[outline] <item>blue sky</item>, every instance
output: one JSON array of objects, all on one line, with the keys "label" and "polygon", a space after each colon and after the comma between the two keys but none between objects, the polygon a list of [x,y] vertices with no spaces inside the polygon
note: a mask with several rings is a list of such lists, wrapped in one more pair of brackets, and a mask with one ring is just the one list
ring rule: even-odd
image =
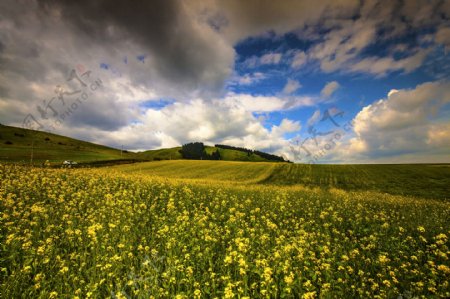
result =
[{"label": "blue sky", "polygon": [[[447,79],[450,74],[450,57],[442,45],[435,46],[429,42],[420,40],[425,36],[436,33],[434,28],[419,28],[389,40],[375,40],[358,55],[358,59],[374,56],[381,58],[392,56],[396,60],[407,58],[408,53],[397,52],[393,54],[388,49],[402,45],[417,51],[429,50],[422,63],[416,67],[412,71],[396,70],[378,74],[369,74],[365,72],[350,72],[340,69],[329,72],[323,72],[315,61],[309,62],[297,69],[292,69],[292,53],[298,51],[307,52],[316,43],[307,40],[303,40],[293,33],[289,33],[282,35],[268,34],[262,37],[251,37],[243,40],[234,46],[236,52],[235,69],[236,76],[243,78],[255,78],[253,82],[248,84],[237,84],[233,82],[227,86],[227,90],[237,93],[244,93],[263,96],[272,95],[279,95],[290,80],[298,83],[296,88],[289,96],[298,96],[307,95],[320,98],[315,104],[309,107],[301,107],[285,111],[276,111],[265,114],[264,126],[269,129],[274,125],[278,124],[285,118],[299,121],[304,124],[318,109],[322,113],[331,107],[336,107],[344,113],[336,122],[340,125],[350,121],[360,112],[362,108],[380,99],[385,98],[390,91],[396,89],[411,89],[423,83]],[[300,130],[285,135],[288,140],[300,135],[304,139],[308,137],[314,137],[308,125],[304,125]],[[317,132],[330,132],[336,125],[319,121],[315,124]],[[321,91],[329,82],[337,82],[338,86],[329,97],[324,97]],[[265,56],[274,54],[282,55],[271,63],[251,63]],[[445,119],[448,115],[448,104],[441,107],[440,115]]]},{"label": "blue sky", "polygon": [[[129,10],[95,0],[97,10],[83,0],[75,3],[55,2],[42,5],[32,0],[18,3],[8,0],[0,5],[0,59],[2,70],[0,77],[0,115],[2,123],[24,127],[26,117],[30,115],[43,130],[134,151],[175,146],[194,141],[228,144],[271,152],[300,163],[393,163],[450,162],[450,1],[386,1],[376,0],[311,1],[291,0],[268,2],[256,0],[244,1],[159,1],[130,3]],[[74,69],[80,77],[87,69],[92,73],[82,78],[90,82],[101,79],[102,87],[89,95],[69,118],[59,119],[67,107],[54,99],[56,90],[70,91],[81,88],[67,79]],[[37,108],[58,111],[58,117],[42,118]],[[66,93],[68,106],[78,99]]]}]

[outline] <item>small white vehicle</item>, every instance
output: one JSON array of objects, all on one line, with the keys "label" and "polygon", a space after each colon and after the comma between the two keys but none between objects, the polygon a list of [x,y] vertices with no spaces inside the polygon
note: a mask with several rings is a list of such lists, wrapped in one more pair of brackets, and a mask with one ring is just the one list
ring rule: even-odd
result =
[{"label": "small white vehicle", "polygon": [[66,167],[71,167],[72,165],[76,165],[79,163],[69,160],[65,160],[67,161],[64,161],[62,165]]}]

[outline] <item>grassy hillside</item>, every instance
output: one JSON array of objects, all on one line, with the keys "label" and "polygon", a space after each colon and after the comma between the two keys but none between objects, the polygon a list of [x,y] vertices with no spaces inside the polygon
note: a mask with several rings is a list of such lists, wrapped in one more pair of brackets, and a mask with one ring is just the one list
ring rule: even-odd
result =
[{"label": "grassy hillside", "polygon": [[450,165],[319,165],[313,165],[278,163],[251,163],[220,161],[184,161],[167,161],[121,166],[117,168],[123,172],[149,174],[162,177],[198,180],[219,180],[245,184],[252,183],[267,185],[278,185],[285,186],[300,185],[314,187],[333,187],[346,190],[371,190],[401,195],[409,195],[421,197],[446,199],[450,198]]},{"label": "grassy hillside", "polygon": [[225,161],[243,161],[262,162],[266,162],[264,161],[271,162],[266,159],[254,153],[248,154],[244,152],[236,150],[213,147],[207,146],[207,152],[209,149],[209,153],[211,153],[217,150],[219,150],[220,156],[221,154],[221,159]]},{"label": "grassy hillside", "polygon": [[30,159],[33,147],[33,160],[38,163],[48,160],[51,162],[60,162],[64,160],[73,160],[79,162],[86,162],[104,160],[127,159],[135,158],[135,154],[123,152],[122,156],[120,150],[100,145],[46,132],[36,131],[13,127],[0,125],[0,161],[9,162],[18,162],[22,161],[28,163]]},{"label": "grassy hillside", "polygon": [[141,159],[153,161],[166,160],[175,160],[182,159],[182,157],[179,151],[182,147],[176,147],[172,148],[167,148],[154,150],[150,150],[142,152],[136,153],[137,157],[141,158]]},{"label": "grassy hillside", "polygon": [[[207,154],[211,154],[218,149],[221,156],[221,160],[230,161],[240,161],[263,162],[269,162],[268,160],[258,155],[253,153],[250,155],[244,152],[236,150],[229,149],[217,148],[213,146],[205,146],[205,150]],[[161,149],[144,151],[136,154],[141,159],[154,161],[165,160],[177,160],[182,159],[182,155],[180,153],[181,147],[175,147],[173,148]]]}]

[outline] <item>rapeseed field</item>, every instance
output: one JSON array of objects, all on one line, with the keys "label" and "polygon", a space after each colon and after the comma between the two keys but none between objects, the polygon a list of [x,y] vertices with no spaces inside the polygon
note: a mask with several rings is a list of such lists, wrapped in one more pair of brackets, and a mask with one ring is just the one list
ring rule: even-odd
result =
[{"label": "rapeseed field", "polygon": [[291,186],[240,185],[230,182],[213,180],[209,183],[171,179],[136,173],[129,174],[110,169],[49,169],[0,164],[0,297],[5,298],[356,298],[411,298],[450,297],[450,263],[449,258],[450,202],[386,194],[373,191],[349,191]]}]

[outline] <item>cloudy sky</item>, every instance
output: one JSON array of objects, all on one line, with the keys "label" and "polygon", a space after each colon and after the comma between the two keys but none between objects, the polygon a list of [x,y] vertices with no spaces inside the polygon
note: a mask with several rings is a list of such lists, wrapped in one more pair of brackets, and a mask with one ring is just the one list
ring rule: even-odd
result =
[{"label": "cloudy sky", "polygon": [[450,1],[424,0],[392,1],[321,0],[317,1],[180,1],[124,1],[98,0],[64,1],[0,0],[0,123],[38,129],[111,146],[137,150],[176,146],[191,141],[202,141],[208,144],[220,143],[257,149],[281,155],[297,162],[330,163],[450,162]]}]

